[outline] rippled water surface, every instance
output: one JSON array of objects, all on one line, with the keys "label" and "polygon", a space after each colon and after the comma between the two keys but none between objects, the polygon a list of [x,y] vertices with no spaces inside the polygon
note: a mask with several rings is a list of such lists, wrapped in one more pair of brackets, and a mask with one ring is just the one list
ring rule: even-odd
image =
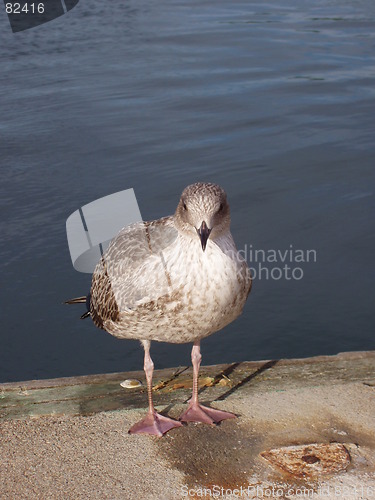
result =
[{"label": "rippled water surface", "polygon": [[[117,1],[82,0],[70,13],[42,26],[13,35],[5,13],[0,11],[0,228],[1,322],[0,381],[141,369],[143,354],[137,341],[121,341],[95,328],[90,320],[78,320],[83,308],[63,306],[62,300],[88,292],[90,277],[72,269],[65,233],[66,218],[81,205],[114,192],[133,187],[144,219],[153,219],[174,212],[181,190],[191,182],[208,179],[225,187],[231,204],[233,236],[257,275],[244,313],[237,321],[202,343],[203,363],[208,364],[246,360],[333,354],[341,351],[374,349],[375,151],[375,5],[373,1],[295,0],[274,1]],[[154,344],[152,351],[157,368],[190,363],[190,345]]]}]

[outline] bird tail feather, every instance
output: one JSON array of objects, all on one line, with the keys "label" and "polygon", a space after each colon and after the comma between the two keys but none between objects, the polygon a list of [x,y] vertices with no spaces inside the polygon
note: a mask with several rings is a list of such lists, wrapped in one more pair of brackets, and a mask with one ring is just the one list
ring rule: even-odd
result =
[{"label": "bird tail feather", "polygon": [[85,296],[80,296],[82,297],[78,297],[70,299],[64,302],[66,304],[71,304],[86,303],[87,297]]},{"label": "bird tail feather", "polygon": [[79,318],[84,319],[91,315],[90,308],[90,302],[91,296],[90,292],[87,296],[83,296],[70,299],[66,301],[65,300],[65,304],[76,304],[85,303],[86,305],[87,311]]}]

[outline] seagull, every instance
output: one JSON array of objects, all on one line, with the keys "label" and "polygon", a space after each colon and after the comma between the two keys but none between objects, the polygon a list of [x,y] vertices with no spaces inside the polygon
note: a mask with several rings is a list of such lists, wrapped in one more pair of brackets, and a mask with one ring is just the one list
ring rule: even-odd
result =
[{"label": "seagull", "polygon": [[[174,427],[180,427],[182,422],[196,422],[215,424],[226,419],[235,418],[235,414],[201,405],[198,399],[198,378],[201,359],[200,343],[202,339],[220,330],[233,321],[241,314],[251,289],[252,281],[250,271],[245,261],[238,252],[230,231],[230,210],[225,191],[216,184],[199,182],[185,187],[174,215],[147,222],[139,222],[123,228],[112,241],[94,270],[90,293],[86,296],[68,300],[67,304],[86,303],[87,311],[80,318],[91,317],[96,326],[121,339],[137,339],[142,343],[144,350],[144,369],[147,383],[148,401],[148,414],[129,429],[129,433],[142,433],[161,436]],[[193,368],[193,387],[187,410],[180,417],[178,421],[155,412],[152,395],[152,381],[154,366],[150,353],[151,341],[178,343],[193,343],[191,357]]]}]

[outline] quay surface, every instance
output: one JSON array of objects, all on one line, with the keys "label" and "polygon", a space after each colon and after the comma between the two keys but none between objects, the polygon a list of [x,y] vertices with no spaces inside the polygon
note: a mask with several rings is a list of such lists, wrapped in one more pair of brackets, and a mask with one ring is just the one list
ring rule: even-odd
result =
[{"label": "quay surface", "polygon": [[[201,367],[200,380],[200,402],[235,413],[238,418],[225,421],[216,426],[191,423],[172,430],[161,438],[144,435],[129,435],[126,430],[146,412],[147,400],[143,371],[0,384],[0,471],[0,499],[118,499],[245,498],[375,499],[375,350],[301,359],[260,361]],[[191,394],[192,372],[190,366],[156,371],[154,377],[154,401],[158,410],[177,419]],[[125,389],[119,383],[126,379],[137,379],[143,383],[140,387]]]}]

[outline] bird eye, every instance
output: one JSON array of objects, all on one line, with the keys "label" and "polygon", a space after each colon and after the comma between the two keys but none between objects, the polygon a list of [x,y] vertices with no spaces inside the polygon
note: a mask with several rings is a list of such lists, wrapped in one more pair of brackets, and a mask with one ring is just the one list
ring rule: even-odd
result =
[{"label": "bird eye", "polygon": [[186,203],[183,203],[183,208],[186,212],[187,211],[187,207]]},{"label": "bird eye", "polygon": [[222,203],[221,202],[218,212],[221,212],[222,211],[224,207]]}]

